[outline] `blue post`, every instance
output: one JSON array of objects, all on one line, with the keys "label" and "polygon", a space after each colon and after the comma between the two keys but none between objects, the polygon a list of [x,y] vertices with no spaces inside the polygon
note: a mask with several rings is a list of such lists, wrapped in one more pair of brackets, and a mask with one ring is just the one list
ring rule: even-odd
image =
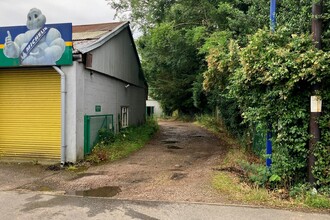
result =
[{"label": "blue post", "polygon": [[[272,137],[271,126],[270,124],[267,132],[266,149],[266,156],[267,154],[266,163],[266,167],[269,169],[271,167],[272,161],[271,157],[272,153],[272,143],[271,139]],[[270,5],[270,26],[271,32],[275,32],[276,24],[276,0],[271,0]]]},{"label": "blue post", "polygon": [[271,0],[270,5],[270,27],[272,32],[276,31],[275,30],[276,24],[276,0]]},{"label": "blue post", "polygon": [[266,164],[267,168],[270,168],[272,163],[271,154],[272,156],[272,143],[271,139],[272,137],[272,133],[269,128],[269,131],[267,133],[266,150],[266,154],[267,158],[266,159]]}]

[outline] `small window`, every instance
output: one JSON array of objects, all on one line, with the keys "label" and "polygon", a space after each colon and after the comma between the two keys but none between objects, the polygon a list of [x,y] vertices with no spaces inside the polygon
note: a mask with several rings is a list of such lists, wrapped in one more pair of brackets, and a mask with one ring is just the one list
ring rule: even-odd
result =
[{"label": "small window", "polygon": [[121,127],[124,128],[128,127],[128,107],[122,107],[121,110]]}]

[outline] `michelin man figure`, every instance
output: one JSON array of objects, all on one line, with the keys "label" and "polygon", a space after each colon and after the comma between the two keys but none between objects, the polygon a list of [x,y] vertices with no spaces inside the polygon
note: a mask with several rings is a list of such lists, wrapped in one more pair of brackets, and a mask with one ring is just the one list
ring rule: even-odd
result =
[{"label": "michelin man figure", "polygon": [[9,31],[7,31],[7,36],[5,39],[4,51],[4,55],[8,58],[19,58],[22,65],[56,65],[56,61],[60,59],[65,50],[65,42],[61,37],[61,33],[57,29],[45,27],[46,18],[38,8],[32,8],[29,12],[27,16],[27,25],[28,31],[24,33],[17,35],[13,42],[11,35]]}]

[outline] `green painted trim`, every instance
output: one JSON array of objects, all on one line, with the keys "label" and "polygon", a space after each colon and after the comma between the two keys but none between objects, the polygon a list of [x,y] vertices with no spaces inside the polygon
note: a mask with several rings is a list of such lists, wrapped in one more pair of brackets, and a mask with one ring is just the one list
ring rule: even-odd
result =
[{"label": "green painted trim", "polygon": [[90,119],[88,115],[85,115],[84,118],[84,156],[90,153],[89,151],[90,139],[90,127],[89,125]]},{"label": "green painted trim", "polygon": [[[17,67],[21,66],[18,58],[12,59],[13,58],[8,58],[4,55],[3,50],[4,49],[0,49],[0,67]],[[72,46],[66,46],[65,50],[62,56],[56,63],[56,65],[64,66],[65,65],[71,65],[73,64],[72,53]]]},{"label": "green painted trim", "polygon": [[3,49],[1,49],[0,52],[0,67],[11,67],[16,66],[16,67],[20,65],[20,62],[18,58],[16,59],[10,59],[5,56],[3,52]]},{"label": "green painted trim", "polygon": [[113,117],[113,115],[111,114],[105,114],[101,115],[89,115],[87,116],[91,118],[100,117],[109,117],[109,116]]},{"label": "green painted trim", "polygon": [[56,65],[71,65],[73,64],[72,53],[72,46],[66,46],[65,50],[62,56],[56,63]]},{"label": "green painted trim", "polygon": [[[112,114],[108,114],[106,115],[85,115],[84,118],[84,156],[85,156],[91,153],[94,146],[91,146],[90,127],[91,127],[90,124],[91,118],[97,118],[104,117],[104,119],[100,128],[99,129],[103,128],[107,126],[108,126],[108,122],[111,118],[111,125],[113,132],[114,130],[114,118]],[[96,140],[92,140],[93,142],[93,145],[97,143],[94,143],[97,139]]]}]

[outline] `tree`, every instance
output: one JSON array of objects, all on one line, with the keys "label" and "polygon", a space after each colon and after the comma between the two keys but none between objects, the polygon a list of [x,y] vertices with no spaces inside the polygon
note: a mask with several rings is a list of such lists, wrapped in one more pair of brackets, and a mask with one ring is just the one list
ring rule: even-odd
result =
[{"label": "tree", "polygon": [[151,28],[160,23],[164,20],[165,16],[172,4],[176,3],[176,0],[106,0],[111,7],[116,10],[116,16],[120,18],[120,19],[131,20],[135,26],[136,24],[140,30],[145,33]]},{"label": "tree", "polygon": [[186,30],[175,29],[173,23],[163,23],[152,29],[149,34],[146,34],[138,40],[138,45],[140,49],[142,57],[142,62],[149,85],[152,89],[151,95],[156,99],[160,101],[163,106],[170,113],[177,109],[182,113],[192,113],[197,110],[194,106],[192,97],[194,93],[192,89],[196,74],[203,65],[201,62],[202,59],[198,57],[196,46],[191,40],[197,35],[204,30],[197,29],[185,31]]},{"label": "tree", "polygon": [[[203,45],[206,38],[215,31],[220,30],[225,30],[230,32],[237,38],[251,32],[256,30],[261,7],[260,1],[254,0],[235,1],[205,0],[157,0],[147,1],[125,0],[117,0],[109,3],[120,13],[126,10],[131,11],[130,18],[134,21],[139,24],[144,33],[137,45],[142,58],[143,66],[152,92],[151,94],[154,98],[159,100],[168,111],[178,110],[183,113],[191,113],[209,109],[206,95],[201,86],[202,78],[202,73],[207,69],[205,61],[205,53],[199,50]],[[248,19],[254,19],[255,21],[248,25]],[[250,7],[253,1],[257,6]]]}]

